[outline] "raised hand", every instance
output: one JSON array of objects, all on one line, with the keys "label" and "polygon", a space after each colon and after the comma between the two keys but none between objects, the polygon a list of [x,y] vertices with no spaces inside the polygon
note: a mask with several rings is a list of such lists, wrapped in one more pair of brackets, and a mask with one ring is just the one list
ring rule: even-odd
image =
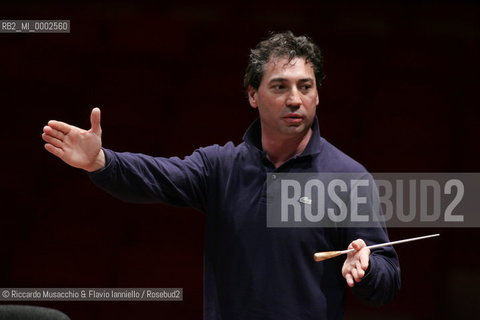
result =
[{"label": "raised hand", "polygon": [[368,268],[369,264],[370,249],[366,248],[365,242],[361,239],[357,239],[351,243],[348,247],[348,249],[354,249],[356,250],[347,254],[347,258],[344,263],[342,269],[342,274],[346,281],[349,287],[353,287],[356,282],[359,283],[364,276],[365,272]]},{"label": "raised hand", "polygon": [[91,123],[91,129],[85,130],[68,124],[63,122],[52,120],[43,129],[42,139],[46,142],[45,149],[59,158],[71,166],[89,171],[95,171],[105,166],[105,157],[101,145],[101,136],[102,132],[100,124],[100,108],[94,108],[91,113],[90,119]]}]

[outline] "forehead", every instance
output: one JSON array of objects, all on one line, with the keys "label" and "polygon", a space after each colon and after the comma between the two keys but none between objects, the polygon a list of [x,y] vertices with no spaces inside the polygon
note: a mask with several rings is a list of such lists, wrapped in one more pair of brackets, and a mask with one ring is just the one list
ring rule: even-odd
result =
[{"label": "forehead", "polygon": [[270,79],[279,78],[283,78],[288,80],[292,80],[310,78],[315,80],[315,75],[312,64],[308,62],[306,62],[304,58],[295,58],[290,61],[289,62],[287,57],[280,57],[276,58],[272,58],[265,64],[264,69],[263,80],[269,81]]}]

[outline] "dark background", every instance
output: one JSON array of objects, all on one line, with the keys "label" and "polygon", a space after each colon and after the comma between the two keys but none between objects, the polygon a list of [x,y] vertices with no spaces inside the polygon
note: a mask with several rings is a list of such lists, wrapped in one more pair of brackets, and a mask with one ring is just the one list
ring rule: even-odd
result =
[{"label": "dark background", "polygon": [[[82,171],[70,168],[44,150],[40,134],[47,121],[54,118],[89,129],[90,108],[101,106],[104,146],[119,151],[131,151],[163,156],[188,155],[197,147],[230,141],[240,143],[244,130],[257,115],[249,106],[242,90],[242,79],[249,49],[271,31],[291,30],[298,34],[307,34],[319,44],[325,55],[327,77],[320,92],[319,116],[322,135],[373,172],[479,172],[479,121],[478,117],[480,6],[476,1],[382,1],[264,2],[207,3],[176,1],[167,3],[130,1],[65,4],[49,2],[1,2],[0,14],[1,19],[71,19],[71,34],[0,34],[0,98],[2,122],[0,129],[1,157],[0,287],[184,287],[184,302],[64,302],[36,303],[60,309],[76,319],[200,319],[202,314],[203,213],[161,205],[135,205],[123,203],[94,187]],[[480,313],[478,229],[425,229],[404,228],[389,230],[392,240],[439,232],[442,237],[396,247],[401,260],[403,289],[393,304],[378,308],[365,306],[349,295],[347,301],[347,319],[466,319]]]}]

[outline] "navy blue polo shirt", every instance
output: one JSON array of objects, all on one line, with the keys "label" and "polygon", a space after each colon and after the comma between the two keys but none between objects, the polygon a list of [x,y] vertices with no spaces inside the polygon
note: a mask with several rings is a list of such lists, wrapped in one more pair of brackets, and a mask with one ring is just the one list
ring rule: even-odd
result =
[{"label": "navy blue polo shirt", "polygon": [[[248,129],[241,144],[235,145],[230,142],[222,146],[216,145],[198,149],[193,154],[182,159],[177,157],[167,158],[130,153],[118,153],[104,148],[107,163],[103,169],[89,174],[94,183],[111,194],[125,201],[134,202],[159,202],[198,209],[206,214],[205,255],[205,303],[204,318],[209,320],[252,319],[303,319],[343,319],[346,284],[340,273],[345,256],[316,263],[312,258],[314,252],[343,249],[353,240],[361,238],[369,245],[388,241],[387,231],[381,228],[266,228],[266,175],[272,172],[366,172],[364,167],[346,155],[320,136],[317,118],[312,126],[313,134],[303,153],[287,161],[280,168],[275,168],[262,149],[260,120],[256,120]],[[364,278],[354,286],[353,291],[358,297],[370,304],[382,304],[393,299],[400,287],[400,271],[397,256],[392,246],[372,250],[369,268]]]}]

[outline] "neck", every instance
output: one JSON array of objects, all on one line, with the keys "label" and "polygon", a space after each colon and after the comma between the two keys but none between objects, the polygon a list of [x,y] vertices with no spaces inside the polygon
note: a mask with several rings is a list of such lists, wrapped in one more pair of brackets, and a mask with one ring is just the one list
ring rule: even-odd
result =
[{"label": "neck", "polygon": [[263,149],[267,154],[269,160],[274,164],[275,168],[277,168],[293,157],[298,155],[302,153],[306,147],[310,139],[312,134],[312,130],[311,128],[305,133],[301,135],[290,137],[279,138],[278,136],[274,137],[266,132],[262,129],[262,145]]}]

